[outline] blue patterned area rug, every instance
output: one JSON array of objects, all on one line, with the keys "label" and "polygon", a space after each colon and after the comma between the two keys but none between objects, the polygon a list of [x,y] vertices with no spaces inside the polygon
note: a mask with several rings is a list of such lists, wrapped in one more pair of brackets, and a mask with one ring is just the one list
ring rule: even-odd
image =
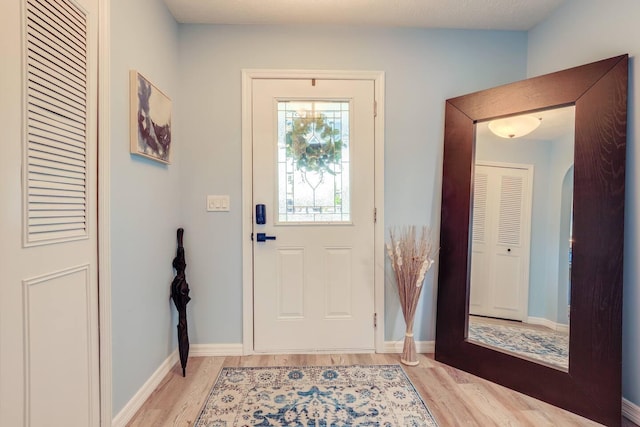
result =
[{"label": "blue patterned area rug", "polygon": [[522,326],[512,326],[488,323],[479,318],[470,315],[468,340],[494,347],[566,370],[568,369],[569,338],[567,334],[550,330],[543,330],[527,328]]},{"label": "blue patterned area rug", "polygon": [[269,367],[262,368],[246,367],[227,367],[222,369],[195,424],[196,427],[292,426],[337,427],[376,426],[381,427],[438,426],[429,410],[402,369],[399,365],[353,365],[347,366]]}]

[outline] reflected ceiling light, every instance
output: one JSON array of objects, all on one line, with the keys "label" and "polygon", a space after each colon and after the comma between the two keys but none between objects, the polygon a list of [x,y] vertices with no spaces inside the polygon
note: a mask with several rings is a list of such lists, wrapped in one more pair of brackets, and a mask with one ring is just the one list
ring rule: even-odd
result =
[{"label": "reflected ceiling light", "polygon": [[530,133],[540,125],[541,119],[528,115],[524,115],[520,116],[517,116],[494,120],[490,121],[488,125],[489,129],[496,135],[503,138],[516,138],[521,137]]}]

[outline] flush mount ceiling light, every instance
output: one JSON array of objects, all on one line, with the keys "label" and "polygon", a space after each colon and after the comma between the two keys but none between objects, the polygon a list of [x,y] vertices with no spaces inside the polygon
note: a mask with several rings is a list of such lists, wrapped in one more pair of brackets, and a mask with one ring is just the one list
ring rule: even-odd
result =
[{"label": "flush mount ceiling light", "polygon": [[521,137],[530,133],[540,125],[541,119],[528,115],[523,115],[519,116],[516,116],[500,119],[490,121],[488,125],[489,129],[496,135],[503,138],[516,138]]}]

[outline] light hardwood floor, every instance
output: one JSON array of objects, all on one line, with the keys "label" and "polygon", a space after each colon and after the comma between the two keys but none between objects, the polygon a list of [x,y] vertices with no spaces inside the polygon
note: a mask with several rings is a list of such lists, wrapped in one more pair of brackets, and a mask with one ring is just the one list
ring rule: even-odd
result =
[{"label": "light hardwood floor", "polygon": [[[599,425],[584,418],[435,361],[432,354],[420,354],[420,364],[415,367],[402,366],[441,427],[458,426],[529,426],[533,427],[554,426],[595,426]],[[236,357],[198,357],[189,359],[186,378],[181,377],[181,367],[177,363],[127,426],[131,427],[192,426],[222,366],[292,366],[315,365],[382,364],[400,364],[399,354],[359,354],[339,355],[259,355]],[[637,426],[625,419],[622,427]]]}]

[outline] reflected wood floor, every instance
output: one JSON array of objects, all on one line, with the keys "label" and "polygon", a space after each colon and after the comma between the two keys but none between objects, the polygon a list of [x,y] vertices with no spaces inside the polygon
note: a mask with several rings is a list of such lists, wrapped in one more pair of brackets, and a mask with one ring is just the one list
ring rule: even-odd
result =
[{"label": "reflected wood floor", "polygon": [[[475,426],[529,426],[533,427],[554,426],[599,426],[587,419],[435,361],[432,354],[420,354],[419,358],[420,364],[415,367],[402,366],[405,371],[433,414],[440,427]],[[237,357],[195,357],[189,359],[186,378],[182,378],[179,364],[175,365],[127,426],[132,427],[184,427],[193,425],[221,368],[225,366],[294,366],[317,365],[384,364],[400,364],[400,354],[342,354],[330,355],[318,354],[314,355],[257,355]],[[625,419],[622,427],[631,427],[637,425]]]}]

